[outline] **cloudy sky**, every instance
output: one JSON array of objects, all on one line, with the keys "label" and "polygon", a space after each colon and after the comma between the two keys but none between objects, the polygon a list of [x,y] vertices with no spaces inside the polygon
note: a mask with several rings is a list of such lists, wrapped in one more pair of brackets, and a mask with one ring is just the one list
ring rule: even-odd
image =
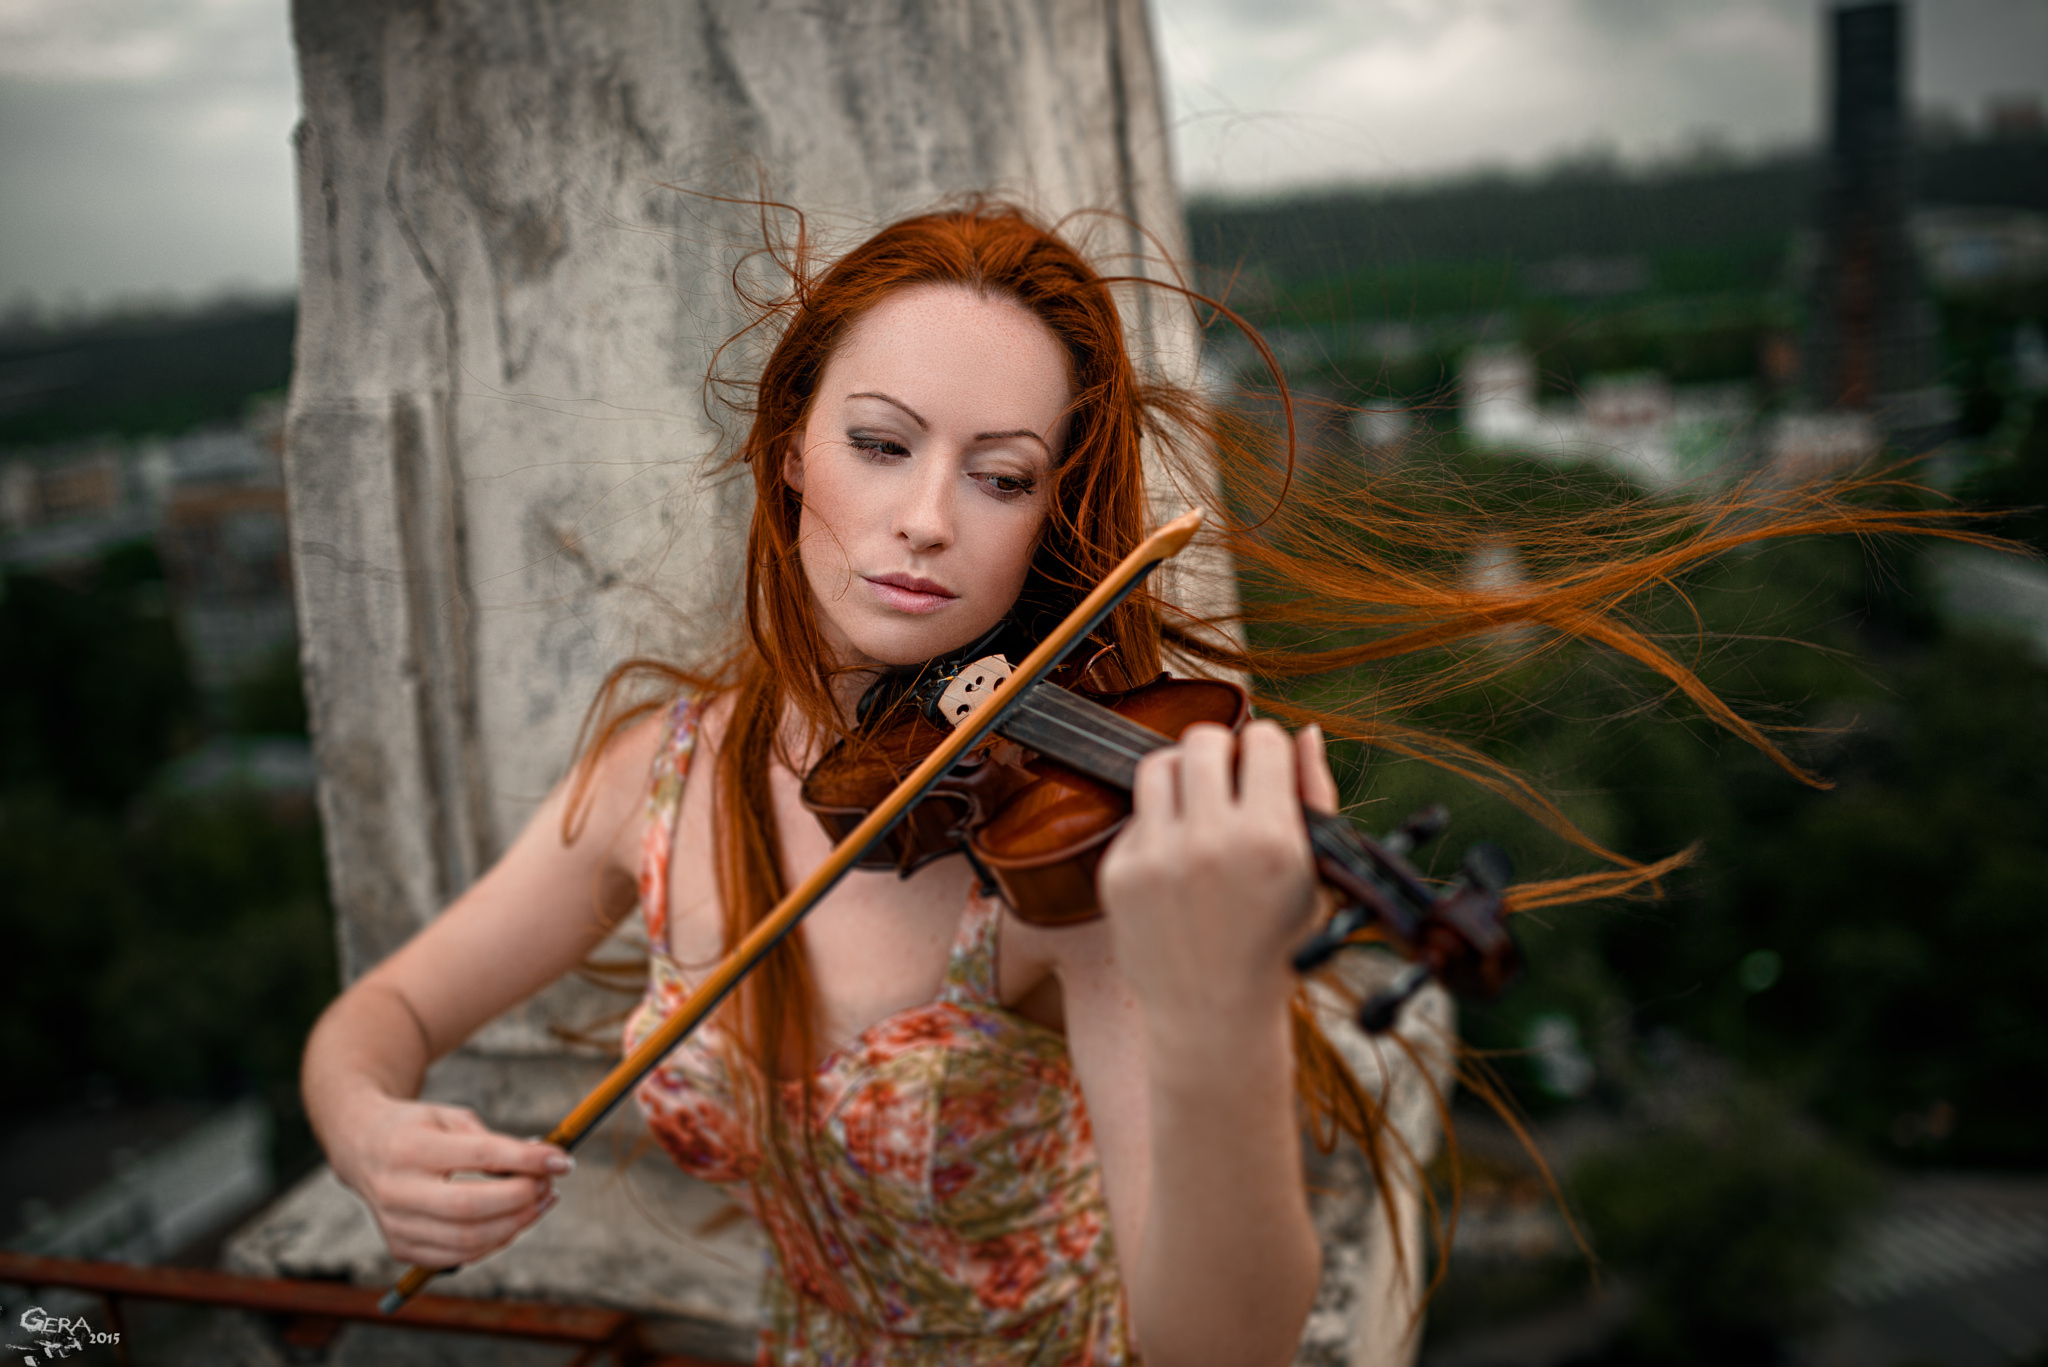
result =
[{"label": "cloudy sky", "polygon": [[[1481,167],[1527,167],[1597,148],[1649,159],[1708,141],[1741,150],[1807,140],[1817,124],[1819,15],[1826,0],[1151,0],[1174,104],[1178,163],[1190,187],[1245,191],[1438,175]],[[285,0],[0,0],[0,309],[26,298],[45,306],[97,305],[143,295],[189,297],[289,287],[295,266],[289,134],[297,109]],[[1917,0],[1914,21],[1914,98],[1974,120],[1993,96],[2029,94],[2048,101],[2048,4],[2041,0]]]},{"label": "cloudy sky", "polygon": [[[1820,123],[1822,0],[1153,0],[1173,94],[1182,178],[1191,186],[1257,190],[1328,181],[1400,179],[1483,166],[1523,168],[1601,148],[1631,159],[1662,157],[1705,143],[1748,151],[1812,139]],[[1978,121],[1988,98],[2015,94],[2048,95],[2048,4],[2040,0],[1919,0],[1909,5],[1911,82],[1914,101]]]}]

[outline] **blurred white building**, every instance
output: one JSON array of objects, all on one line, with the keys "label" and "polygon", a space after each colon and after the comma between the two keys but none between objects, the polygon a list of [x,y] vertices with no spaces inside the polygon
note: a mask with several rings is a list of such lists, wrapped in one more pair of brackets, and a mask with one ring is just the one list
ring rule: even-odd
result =
[{"label": "blurred white building", "polygon": [[1647,372],[1592,378],[1581,396],[1583,430],[1579,441],[1582,452],[1607,463],[1640,484],[1657,489],[1676,482],[1681,478],[1673,439],[1675,408],[1671,384],[1661,375]]},{"label": "blurred white building", "polygon": [[1876,455],[1883,439],[1875,418],[1867,413],[1848,411],[1785,413],[1772,422],[1766,438],[1767,459],[1773,469],[1796,477],[1853,465]]},{"label": "blurred white building", "polygon": [[1389,402],[1386,406],[1358,408],[1352,415],[1350,422],[1352,436],[1361,446],[1373,451],[1384,451],[1400,447],[1415,429],[1415,417],[1408,409]]},{"label": "blurred white building", "polygon": [[2048,274],[2048,214],[1998,207],[1935,207],[1921,208],[1910,217],[1909,232],[1926,271],[1935,282],[1948,286],[1982,286],[2036,279]]},{"label": "blurred white building", "polygon": [[1644,487],[1656,489],[1699,478],[1710,478],[1743,461],[1754,446],[1756,403],[1752,387],[1741,383],[1674,386],[1662,375],[1646,372],[1593,376],[1578,395],[1540,401],[1534,357],[1516,348],[1488,347],[1469,352],[1461,374],[1461,423],[1468,438],[1482,449],[1510,451],[1561,461],[1601,463]]},{"label": "blurred white building", "polygon": [[1497,447],[1516,446],[1541,442],[1543,424],[1538,408],[1538,378],[1534,359],[1524,350],[1511,346],[1474,347],[1465,357],[1460,378],[1461,420],[1466,433],[1477,445]]}]

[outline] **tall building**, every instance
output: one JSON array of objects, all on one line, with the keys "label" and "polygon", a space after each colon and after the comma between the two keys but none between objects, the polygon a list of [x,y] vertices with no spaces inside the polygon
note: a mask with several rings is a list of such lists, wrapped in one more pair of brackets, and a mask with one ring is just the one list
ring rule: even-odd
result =
[{"label": "tall building", "polygon": [[1830,128],[1820,213],[1820,245],[1813,286],[1805,368],[1808,397],[1819,407],[1871,412],[1882,426],[1910,443],[1944,418],[1940,393],[1930,390],[1935,368],[1935,319],[1921,281],[1907,222],[1910,194],[1909,106],[1904,89],[1904,14],[1896,0],[1836,6],[1827,16],[1830,32]]}]

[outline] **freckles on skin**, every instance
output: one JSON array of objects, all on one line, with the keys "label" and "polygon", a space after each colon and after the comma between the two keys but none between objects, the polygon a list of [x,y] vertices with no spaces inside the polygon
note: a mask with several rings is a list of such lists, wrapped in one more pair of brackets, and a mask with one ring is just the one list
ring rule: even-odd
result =
[{"label": "freckles on skin", "polygon": [[784,481],[802,497],[799,549],[823,633],[841,664],[914,664],[963,646],[993,627],[1011,609],[1028,573],[1046,517],[1048,480],[1064,443],[1072,393],[1065,349],[1043,322],[1016,302],[954,286],[917,286],[888,297],[854,324],[827,362],[798,448],[785,456]]}]

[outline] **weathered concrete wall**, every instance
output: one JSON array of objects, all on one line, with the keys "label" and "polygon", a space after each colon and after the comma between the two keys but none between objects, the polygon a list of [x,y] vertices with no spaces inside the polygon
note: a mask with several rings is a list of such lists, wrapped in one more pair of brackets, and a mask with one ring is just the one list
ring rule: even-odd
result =
[{"label": "weathered concrete wall", "polygon": [[[850,245],[878,224],[960,192],[994,190],[1053,216],[1093,207],[1132,217],[1178,257],[1183,238],[1143,0],[904,0],[890,4],[740,0],[580,0],[315,3],[294,4],[305,114],[298,136],[302,294],[287,457],[302,634],[345,973],[351,978],[392,950],[488,867],[569,762],[577,724],[606,668],[640,648],[689,655],[727,622],[750,491],[719,467],[702,383],[714,348],[741,324],[730,272],[763,239],[756,211],[677,191],[771,197],[804,208],[816,234]],[[549,1051],[545,1020],[575,1010],[561,992],[495,1025],[479,1044],[499,1052]],[[1164,272],[1128,257],[1142,242],[1118,221],[1077,223],[1098,258],[1121,273]],[[1148,296],[1133,309],[1133,325],[1190,360],[1185,320]]]}]

